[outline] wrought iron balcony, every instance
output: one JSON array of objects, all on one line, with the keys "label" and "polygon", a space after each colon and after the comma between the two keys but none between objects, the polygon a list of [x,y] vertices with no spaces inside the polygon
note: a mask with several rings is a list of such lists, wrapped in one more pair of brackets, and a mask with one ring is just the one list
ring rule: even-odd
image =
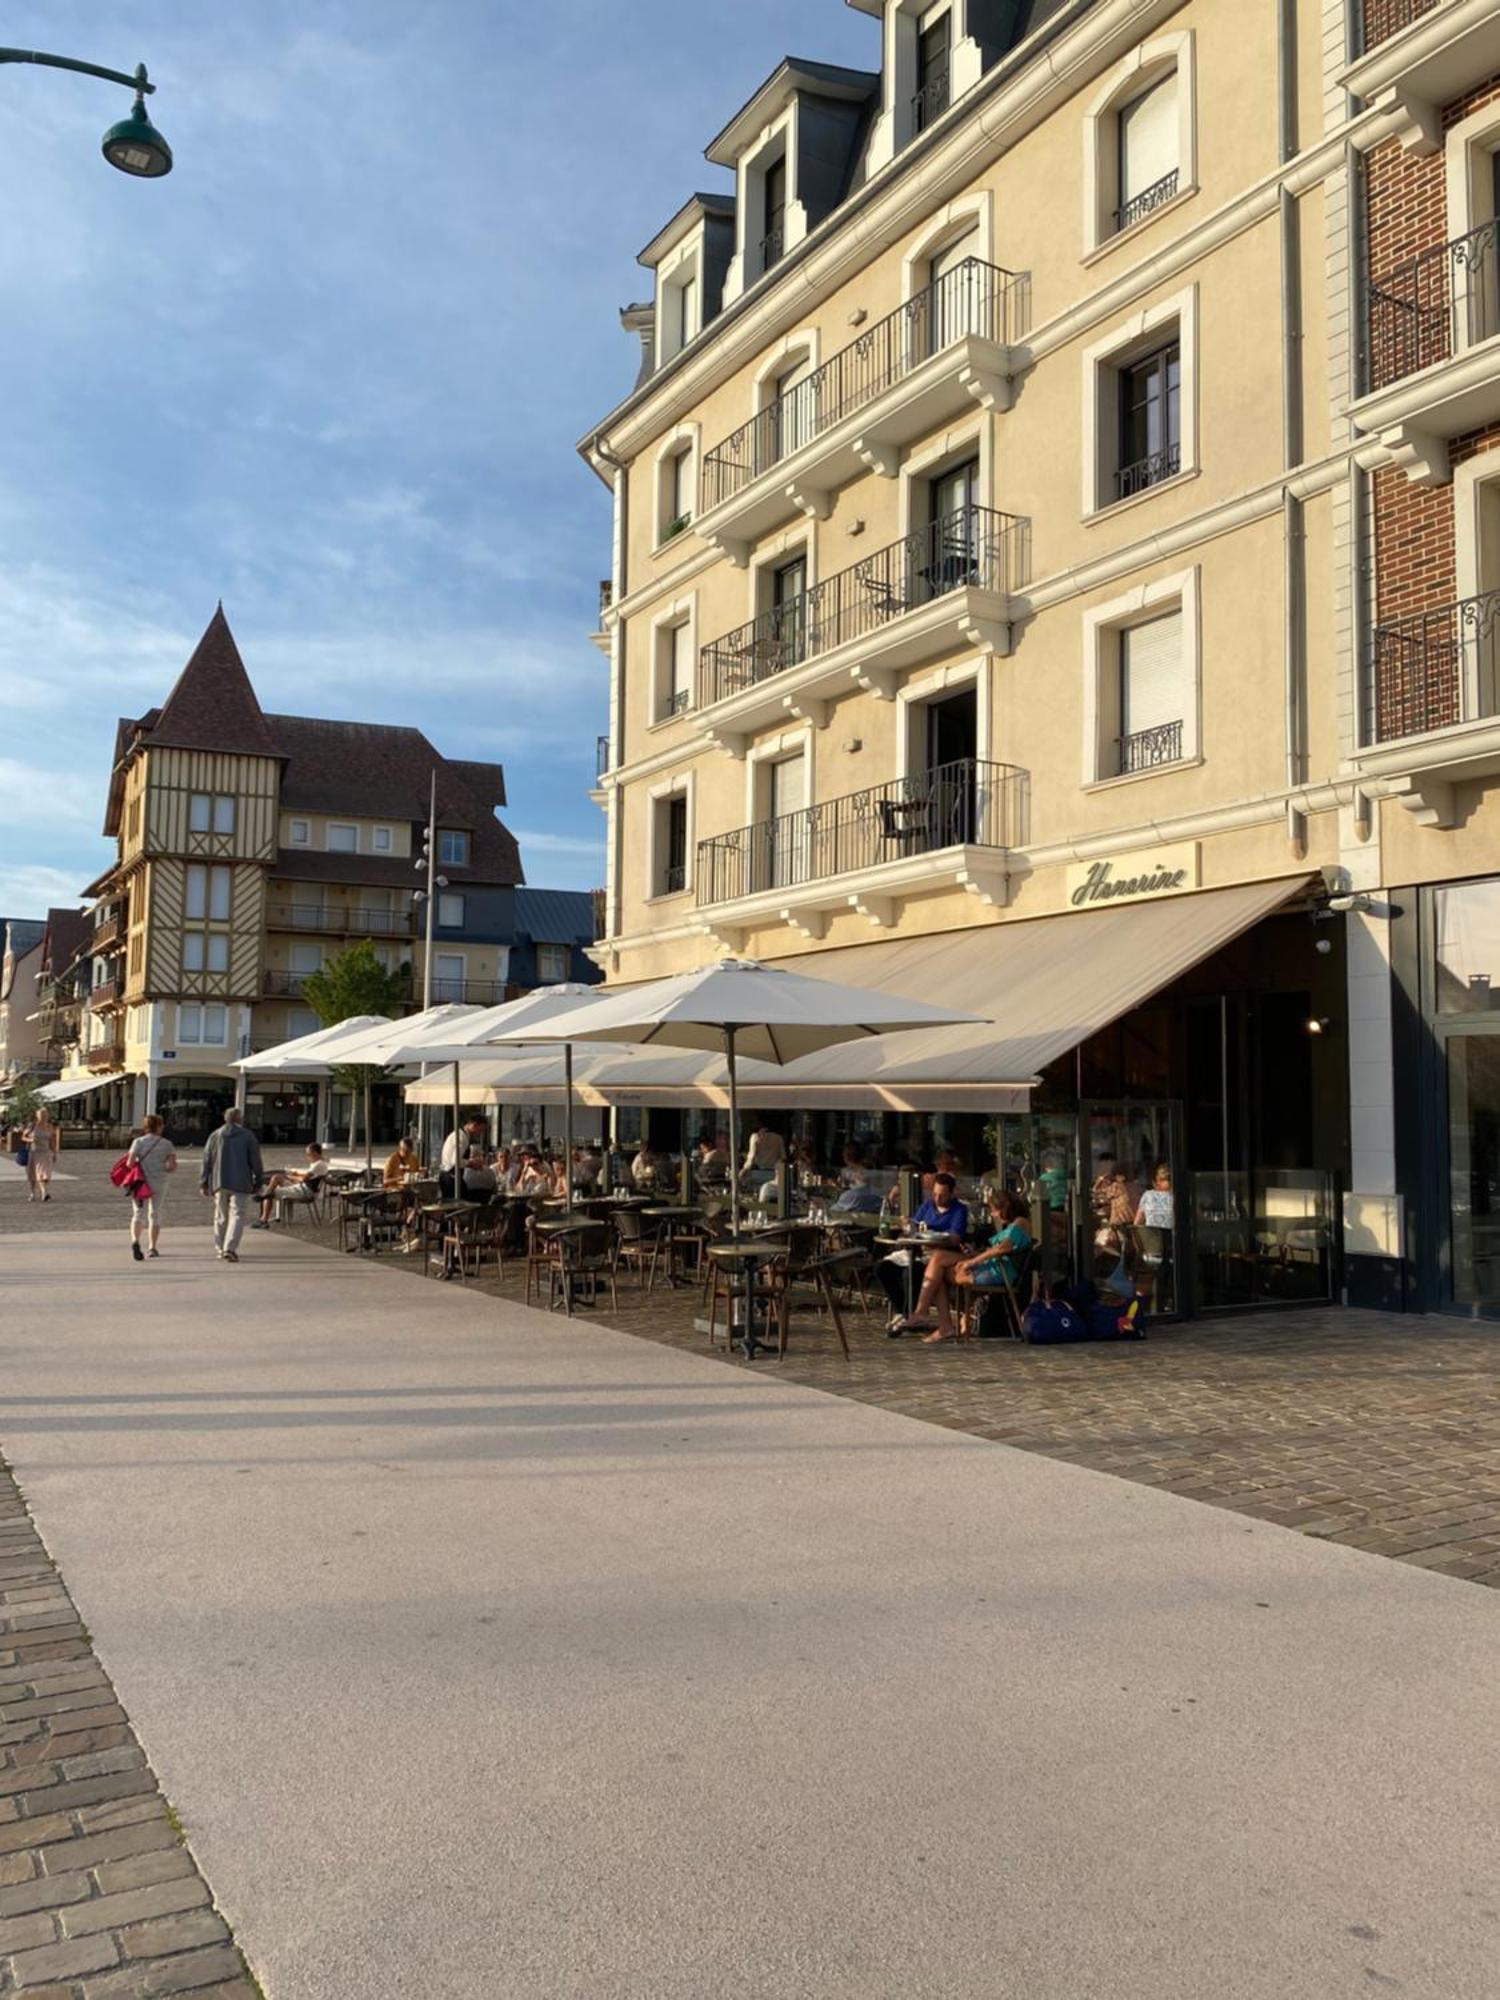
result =
[{"label": "wrought iron balcony", "polygon": [[1183,724],[1180,719],[1144,730],[1129,733],[1117,739],[1118,775],[1126,775],[1179,761],[1183,754]]},{"label": "wrought iron balcony", "polygon": [[459,1004],[487,1006],[497,1005],[518,993],[520,989],[504,982],[476,981],[435,977],[432,983],[431,999],[424,1005]]},{"label": "wrought iron balcony", "polygon": [[1500,713],[1496,675],[1500,665],[1500,589],[1377,627],[1373,633],[1367,740],[1382,742],[1438,729]]},{"label": "wrought iron balcony", "polygon": [[697,852],[697,900],[700,908],[721,905],[775,891],[787,891],[960,847],[1008,850],[1022,845],[1028,774],[1009,766],[966,758],[699,842]]},{"label": "wrought iron balcony", "polygon": [[387,936],[411,937],[417,935],[420,920],[414,910],[391,911],[356,907],[340,908],[296,903],[271,906],[267,914],[267,924],[270,929],[376,937]]},{"label": "wrought iron balcony", "polygon": [[657,720],[666,720],[685,713],[691,705],[691,689],[684,687],[669,690],[662,703]]},{"label": "wrought iron balcony", "polygon": [[768,271],[781,261],[784,254],[784,226],[777,225],[766,232],[759,245],[760,269],[762,273]]},{"label": "wrought iron balcony", "polygon": [[1440,0],[1365,0],[1364,17],[1364,45],[1367,50],[1374,48],[1436,7]]},{"label": "wrought iron balcony", "polygon": [[1115,474],[1116,499],[1125,499],[1144,491],[1175,476],[1180,469],[1180,444],[1174,443],[1168,447],[1131,464],[1118,468]]},{"label": "wrought iron balcony", "polygon": [[304,992],[306,980],[314,975],[310,973],[268,970],[263,974],[262,990],[266,997],[300,997]]},{"label": "wrought iron balcony", "polygon": [[1019,585],[1024,574],[1028,521],[984,507],[967,507],[936,520],[702,648],[700,656],[698,698],[700,707],[718,702],[849,642],[864,638],[914,610],[965,588],[1005,597]]},{"label": "wrought iron balcony", "polygon": [[613,609],[614,599],[614,588],[612,579],[607,578],[600,581],[599,588],[599,616],[601,627],[609,612]]},{"label": "wrought iron balcony", "polygon": [[1178,192],[1180,179],[1179,169],[1173,168],[1170,172],[1132,198],[1114,211],[1114,233],[1124,231],[1173,199]]},{"label": "wrought iron balcony", "polygon": [[733,498],[777,464],[868,405],[952,345],[970,334],[999,345],[1014,339],[1020,312],[1021,282],[1011,271],[969,258],[876,323],[704,456],[702,497],[706,513]]},{"label": "wrought iron balcony", "polygon": [[1373,393],[1423,369],[1450,359],[1500,331],[1500,219],[1495,219],[1449,243],[1437,246],[1366,286],[1366,391]]},{"label": "wrought iron balcony", "polygon": [[946,112],[952,102],[950,69],[947,63],[934,65],[912,100],[912,129],[915,134],[920,134]]}]

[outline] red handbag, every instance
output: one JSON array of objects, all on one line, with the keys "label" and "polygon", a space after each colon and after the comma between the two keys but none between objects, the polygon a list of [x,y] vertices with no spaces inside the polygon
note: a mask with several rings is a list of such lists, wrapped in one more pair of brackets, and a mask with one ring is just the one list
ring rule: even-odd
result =
[{"label": "red handbag", "polygon": [[150,1183],[138,1160],[132,1159],[128,1151],[112,1165],[109,1176],[112,1183],[138,1201],[144,1201],[150,1198],[151,1190]]}]

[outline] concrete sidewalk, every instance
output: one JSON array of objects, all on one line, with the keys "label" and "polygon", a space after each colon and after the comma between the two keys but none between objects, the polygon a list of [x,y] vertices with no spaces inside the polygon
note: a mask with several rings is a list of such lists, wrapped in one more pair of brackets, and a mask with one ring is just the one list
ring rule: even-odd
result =
[{"label": "concrete sidewalk", "polygon": [[7,1237],[0,1245],[0,1441],[244,1951],[274,2000],[399,1996],[1015,1996],[1033,2000],[1329,2000],[1387,1990],[1439,2000],[1490,2000],[1500,1943],[1494,1787],[1499,1606],[1489,1593],[1135,1486],[744,1371],[436,1285],[417,1287],[280,1238],[255,1241],[237,1270],[213,1264],[202,1235],[185,1232],[159,1266],[129,1267],[100,1235]]}]

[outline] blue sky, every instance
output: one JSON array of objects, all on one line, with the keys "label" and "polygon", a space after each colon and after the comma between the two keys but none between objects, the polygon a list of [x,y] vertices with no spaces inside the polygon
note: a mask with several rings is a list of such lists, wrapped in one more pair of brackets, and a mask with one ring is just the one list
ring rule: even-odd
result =
[{"label": "blue sky", "polygon": [[874,66],[876,24],[834,0],[316,0],[260,0],[250,9],[179,0],[113,6],[15,3],[6,9],[5,40],[129,70],[144,58],[159,87],[150,110],[175,149],[173,175],[138,183],[104,165],[98,140],[131,100],[113,85],[29,66],[0,66],[8,162],[0,225],[0,369],[6,412],[0,455],[0,915],[31,915],[72,899],[109,856],[99,833],[115,719],[162,698],[221,597],[266,708],[414,724],[451,754],[503,760],[530,880],[585,888],[602,879],[602,817],[586,796],[606,704],[606,663],[587,641],[608,556],[608,495],[574,453],[575,440],[630,388],[636,355],[615,314],[647,284],[633,256],[692,190],[728,185],[701,149],[786,52]]}]

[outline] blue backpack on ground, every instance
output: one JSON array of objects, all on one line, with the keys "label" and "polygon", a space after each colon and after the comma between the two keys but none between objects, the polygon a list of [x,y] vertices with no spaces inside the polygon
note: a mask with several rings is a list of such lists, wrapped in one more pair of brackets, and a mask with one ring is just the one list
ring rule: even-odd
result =
[{"label": "blue backpack on ground", "polygon": [[1102,1300],[1093,1284],[1085,1282],[1076,1287],[1056,1292],[1050,1299],[1036,1301],[1026,1309],[1022,1319],[1022,1336],[1029,1344],[1047,1344],[1119,1338],[1140,1339],[1145,1338],[1145,1313],[1138,1297],[1126,1305],[1118,1300]]}]

